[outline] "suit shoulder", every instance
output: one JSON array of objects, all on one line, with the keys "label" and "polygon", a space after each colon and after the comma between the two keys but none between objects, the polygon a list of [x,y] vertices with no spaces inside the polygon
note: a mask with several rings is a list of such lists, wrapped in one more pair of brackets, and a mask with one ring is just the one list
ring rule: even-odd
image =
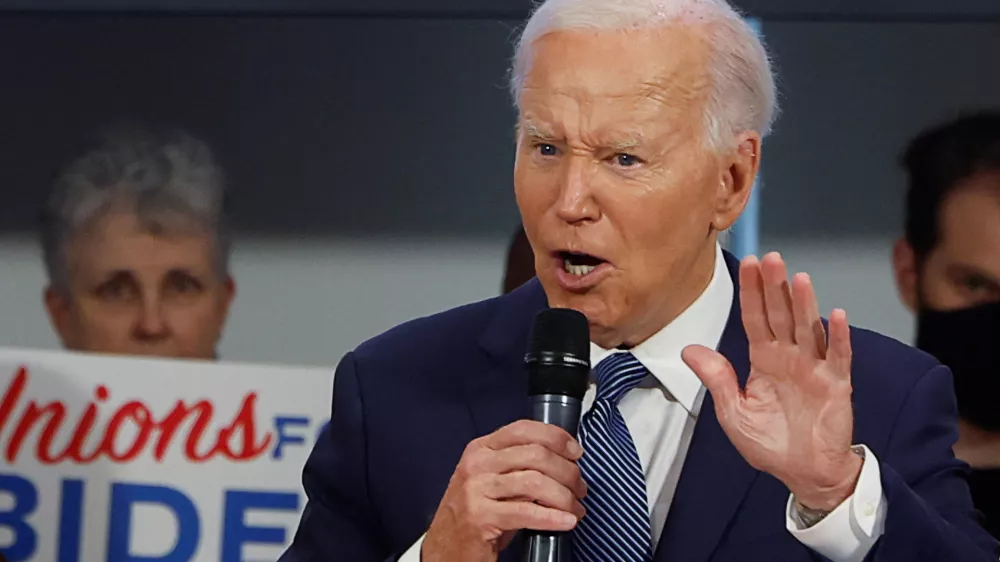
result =
[{"label": "suit shoulder", "polygon": [[504,334],[526,328],[534,312],[545,305],[544,293],[536,279],[510,293],[457,307],[446,311],[405,322],[361,344],[353,353],[355,360],[370,365],[388,367],[421,365],[438,360],[445,354],[453,358],[468,358],[470,349],[480,349],[485,335],[500,332]]},{"label": "suit shoulder", "polygon": [[889,337],[868,330],[852,327],[852,373],[853,401],[855,408],[856,430],[878,453],[877,446],[887,443],[889,429],[895,426],[898,412],[913,398],[913,393],[924,376],[941,364],[930,355]]},{"label": "suit shoulder", "polygon": [[864,379],[874,376],[889,383],[898,383],[908,387],[940,363],[933,356],[895,339],[869,330],[851,326],[851,339],[853,354],[854,374]]},{"label": "suit shoulder", "polygon": [[391,356],[403,361],[430,354],[446,348],[458,349],[473,344],[495,314],[500,298],[497,297],[457,307],[431,315],[410,320],[366,341],[355,349],[354,354],[358,360],[369,360],[373,358]]}]

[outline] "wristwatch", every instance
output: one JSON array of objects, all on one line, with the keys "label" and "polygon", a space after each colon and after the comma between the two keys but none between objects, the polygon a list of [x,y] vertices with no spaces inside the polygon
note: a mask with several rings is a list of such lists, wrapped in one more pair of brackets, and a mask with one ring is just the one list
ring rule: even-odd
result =
[{"label": "wristwatch", "polygon": [[[814,526],[824,519],[832,511],[821,510],[809,508],[803,505],[796,500],[794,503],[793,515],[799,525],[803,530]],[[860,446],[854,446],[850,449],[856,454],[863,459],[865,458],[864,448]]]}]

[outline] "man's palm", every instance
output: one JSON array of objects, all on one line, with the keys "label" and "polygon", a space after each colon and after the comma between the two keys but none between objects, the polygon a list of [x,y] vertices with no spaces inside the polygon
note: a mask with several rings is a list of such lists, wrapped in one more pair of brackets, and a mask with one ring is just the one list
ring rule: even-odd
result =
[{"label": "man's palm", "polygon": [[740,297],[743,321],[749,341],[751,369],[746,385],[741,390],[734,369],[720,353],[700,346],[691,346],[684,351],[684,358],[712,394],[720,424],[733,444],[749,464],[778,478],[793,491],[836,487],[843,481],[845,454],[849,454],[853,430],[850,373],[851,359],[849,329],[844,311],[834,311],[829,322],[829,346],[809,276],[797,275],[789,288],[785,266],[778,255],[765,256],[763,264],[754,258],[745,259],[740,270]]}]

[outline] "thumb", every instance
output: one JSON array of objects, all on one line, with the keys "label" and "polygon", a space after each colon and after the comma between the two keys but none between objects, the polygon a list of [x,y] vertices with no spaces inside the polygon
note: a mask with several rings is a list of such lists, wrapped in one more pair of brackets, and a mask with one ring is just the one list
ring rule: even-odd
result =
[{"label": "thumb", "polygon": [[702,382],[711,394],[717,406],[726,411],[731,411],[737,407],[741,396],[737,376],[734,369],[726,358],[716,351],[700,345],[692,345],[686,347],[682,352],[682,359]]}]

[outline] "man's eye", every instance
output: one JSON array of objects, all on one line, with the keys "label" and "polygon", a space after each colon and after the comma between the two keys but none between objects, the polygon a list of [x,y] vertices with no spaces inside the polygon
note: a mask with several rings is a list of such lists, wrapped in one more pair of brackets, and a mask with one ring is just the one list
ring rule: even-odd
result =
[{"label": "man's eye", "polygon": [[166,287],[170,293],[181,295],[198,293],[203,288],[199,281],[188,275],[175,274],[168,277]]},{"label": "man's eye", "polygon": [[180,279],[171,283],[171,288],[175,290],[176,292],[181,293],[191,292],[197,289],[197,285],[192,281],[188,279]]},{"label": "man's eye", "polygon": [[975,278],[967,278],[962,281],[963,287],[968,290],[973,291],[981,290],[984,286],[982,280]]},{"label": "man's eye", "polygon": [[131,297],[134,292],[129,284],[118,281],[110,281],[99,286],[95,292],[100,299],[110,301],[123,300]]},{"label": "man's eye", "polygon": [[997,291],[996,285],[988,280],[978,277],[969,277],[961,281],[962,288],[968,293],[978,297],[993,297]]},{"label": "man's eye", "polygon": [[542,143],[535,146],[537,151],[538,149],[539,154],[547,157],[556,156],[558,152],[557,148],[553,144]]},{"label": "man's eye", "polygon": [[623,168],[627,168],[634,167],[640,164],[642,160],[636,156],[630,154],[624,153],[619,153],[614,156],[614,161],[616,165]]}]

